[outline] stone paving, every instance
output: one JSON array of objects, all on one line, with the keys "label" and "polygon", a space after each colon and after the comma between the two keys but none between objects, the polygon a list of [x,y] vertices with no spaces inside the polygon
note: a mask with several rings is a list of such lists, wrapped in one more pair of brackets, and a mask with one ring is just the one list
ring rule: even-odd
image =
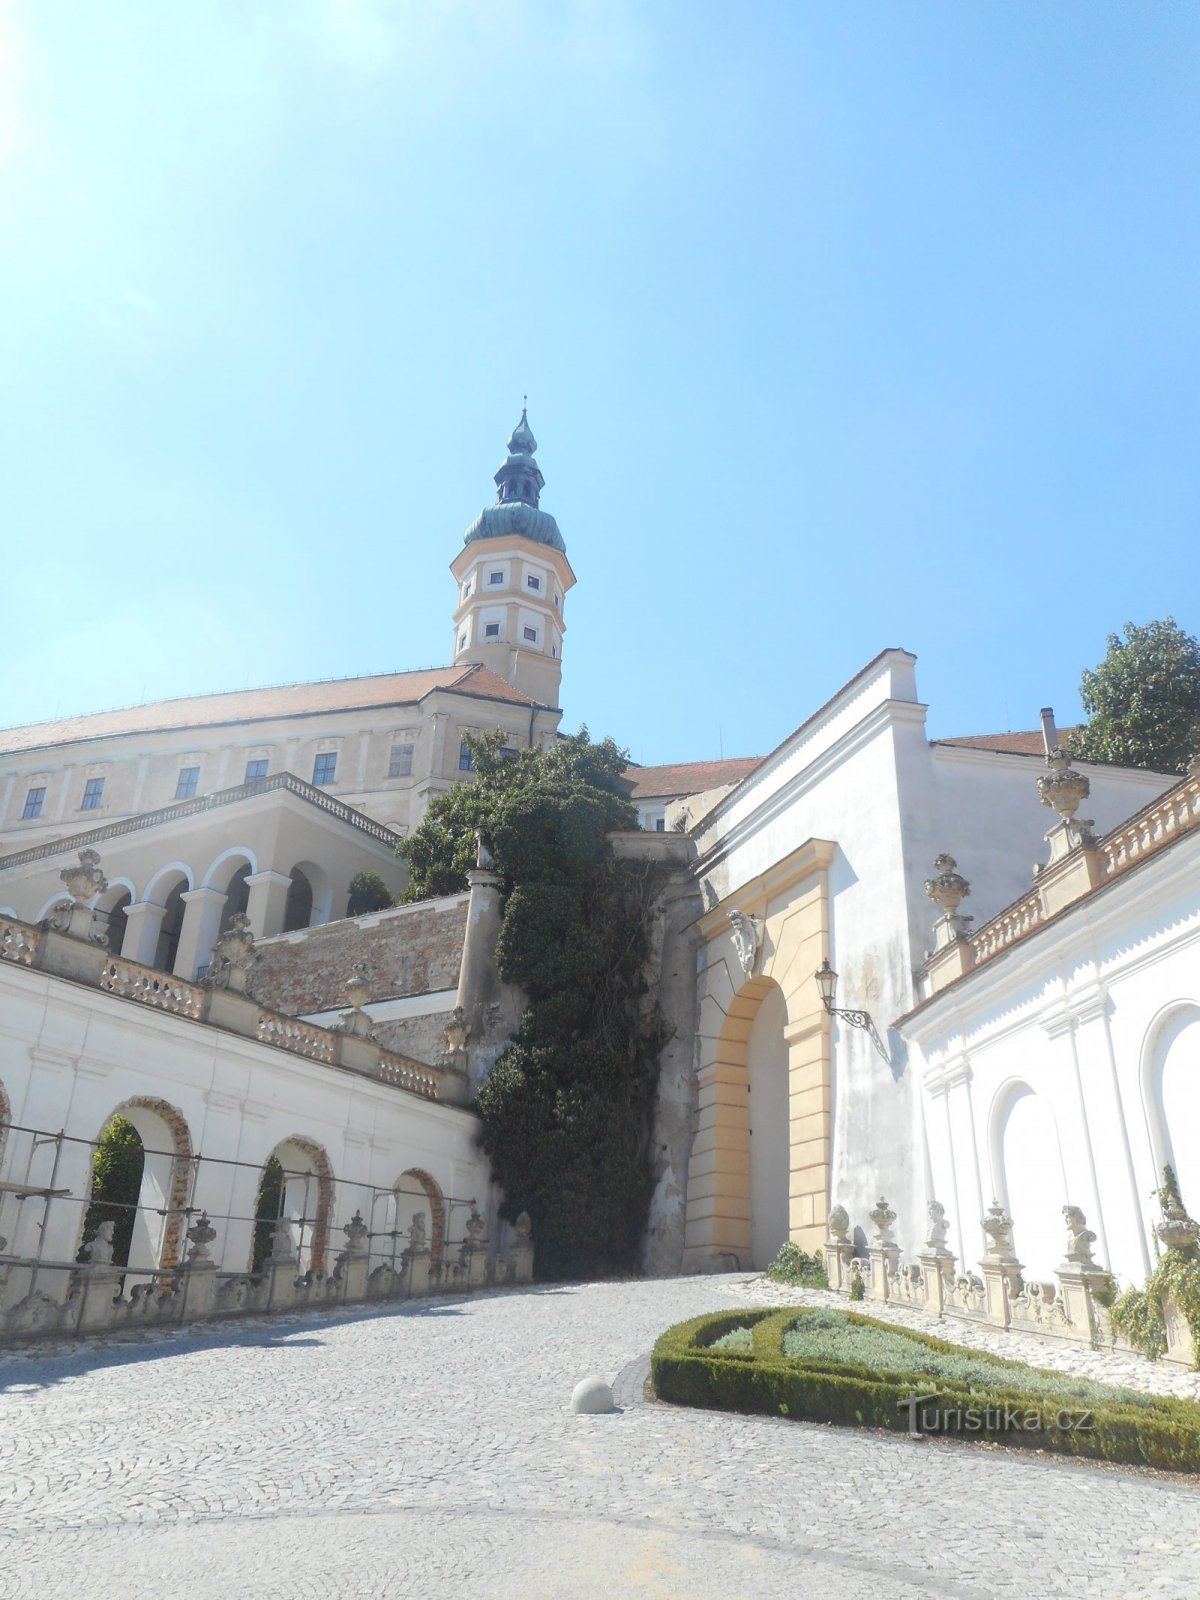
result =
[{"label": "stone paving", "polygon": [[[1006,1451],[667,1407],[643,1398],[649,1350],[663,1327],[704,1310],[809,1296],[737,1277],[572,1286],[431,1302],[378,1313],[300,1314],[122,1343],[99,1341],[0,1358],[0,1600],[142,1600],[352,1600],[389,1596],[453,1596],[457,1600],[594,1600],[598,1596],[902,1600],[912,1597],[1074,1596],[1108,1600],[1195,1595],[1200,1589],[1200,1489],[1193,1482]],[[566,1409],[574,1382],[592,1372],[614,1381],[620,1414],[573,1418]],[[1111,1376],[1110,1358],[1080,1352],[1094,1376]],[[1035,1358],[1056,1366],[1066,1355],[1037,1343]],[[1151,1369],[1154,1384],[1196,1380]]]}]

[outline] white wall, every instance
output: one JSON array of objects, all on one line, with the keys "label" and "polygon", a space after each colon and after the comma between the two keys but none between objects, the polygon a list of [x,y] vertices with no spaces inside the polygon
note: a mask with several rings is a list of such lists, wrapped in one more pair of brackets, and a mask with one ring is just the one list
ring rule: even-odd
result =
[{"label": "white wall", "polygon": [[1018,1254],[1036,1278],[1062,1258],[1062,1203],[1081,1206],[1098,1237],[1095,1256],[1126,1282],[1141,1282],[1155,1257],[1156,1190],[1166,1161],[1177,1163],[1189,1207],[1200,1208],[1196,1130],[1200,1125],[1200,835],[1189,834],[928,1002],[906,1024],[911,1069],[923,1082],[933,1190],[950,1214],[958,1253],[973,1271],[984,1244],[978,1220],[992,1196],[1011,1202]]}]

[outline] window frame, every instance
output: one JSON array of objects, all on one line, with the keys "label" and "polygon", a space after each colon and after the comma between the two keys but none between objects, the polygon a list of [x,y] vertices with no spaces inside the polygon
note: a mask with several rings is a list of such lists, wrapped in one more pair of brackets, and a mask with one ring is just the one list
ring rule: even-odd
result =
[{"label": "window frame", "polygon": [[178,801],[196,797],[200,776],[200,765],[181,767],[178,771],[176,789],[174,798]]},{"label": "window frame", "polygon": [[27,790],[21,815],[20,820],[34,820],[42,817],[48,785],[31,785]]},{"label": "window frame", "polygon": [[85,778],[85,785],[79,809],[84,810],[101,809],[103,805],[105,784],[105,776]]},{"label": "window frame", "polygon": [[[247,761],[243,783],[260,782],[269,775],[269,758],[254,758]],[[261,766],[263,771],[259,773],[251,773],[250,769],[255,766]]]},{"label": "window frame", "polygon": [[[390,748],[387,774],[388,778],[412,777],[415,754],[415,740],[403,740],[392,744]],[[398,751],[408,752],[406,756],[397,756]]]},{"label": "window frame", "polygon": [[[335,785],[337,779],[337,771],[338,751],[333,751],[316,752],[314,758],[312,783],[314,787],[323,787]],[[329,776],[318,776],[318,772],[323,770],[325,764],[329,764]]]}]

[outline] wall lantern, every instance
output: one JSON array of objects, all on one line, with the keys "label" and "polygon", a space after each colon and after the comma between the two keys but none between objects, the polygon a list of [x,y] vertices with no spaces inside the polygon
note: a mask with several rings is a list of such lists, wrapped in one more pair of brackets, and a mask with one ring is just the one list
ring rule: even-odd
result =
[{"label": "wall lantern", "polygon": [[880,1037],[869,1012],[862,1010],[840,1008],[835,1005],[838,977],[826,956],[814,976],[825,1009],[828,1015],[840,1017],[850,1025],[867,1032],[881,1057],[890,1065],[890,1056]]}]

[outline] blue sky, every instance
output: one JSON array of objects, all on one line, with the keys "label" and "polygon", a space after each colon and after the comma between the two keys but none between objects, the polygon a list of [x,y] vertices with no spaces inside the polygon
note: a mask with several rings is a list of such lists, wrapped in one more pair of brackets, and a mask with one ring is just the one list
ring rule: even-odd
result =
[{"label": "blue sky", "polygon": [[884,645],[913,649],[934,735],[1034,726],[1042,703],[1072,719],[1080,670],[1103,655],[1107,631],[1167,614],[1200,631],[1197,543],[1200,280],[1200,9],[1160,4],[845,4],[534,0],[43,0],[0,6],[0,383],[3,387],[0,724],[180,694],[444,663],[451,653],[452,557],[482,504],[526,390],[547,490],[579,579],[567,617],[563,725],[616,735],[643,762],[758,753],[771,747]]}]

